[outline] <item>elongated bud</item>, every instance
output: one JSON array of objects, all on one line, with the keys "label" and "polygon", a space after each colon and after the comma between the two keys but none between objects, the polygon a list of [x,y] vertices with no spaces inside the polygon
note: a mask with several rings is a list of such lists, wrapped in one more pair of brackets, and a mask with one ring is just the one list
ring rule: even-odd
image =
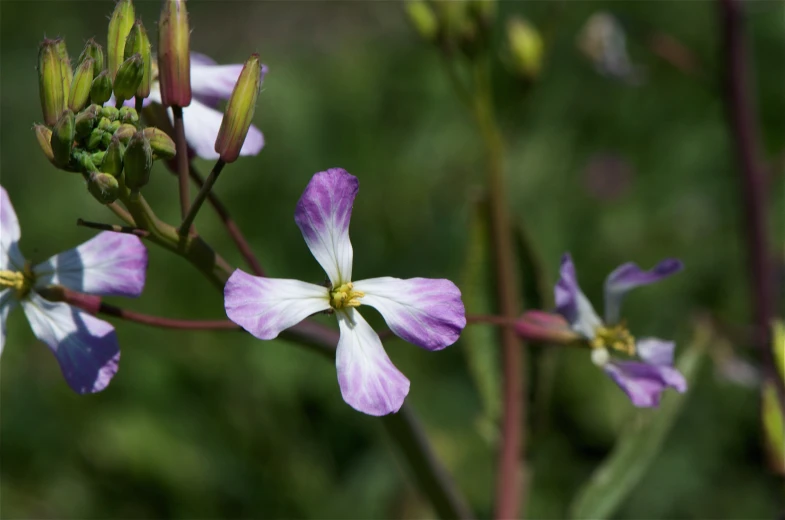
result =
[{"label": "elongated bud", "polygon": [[100,152],[96,152],[91,154],[91,159],[94,165],[100,169],[104,161],[107,152],[101,151]]},{"label": "elongated bud", "polygon": [[92,102],[102,106],[105,103],[111,98],[112,92],[112,83],[108,71],[104,69],[98,76],[94,78],[91,85],[90,96]]},{"label": "elongated bud", "polygon": [[152,150],[149,141],[145,138],[144,133],[140,131],[134,134],[127,146],[123,160],[124,164],[125,178],[126,186],[132,190],[137,190],[143,187],[149,182],[150,172],[152,168]]},{"label": "elongated bud", "polygon": [[54,162],[58,167],[65,168],[69,163],[75,135],[75,116],[70,110],[66,110],[53,128],[50,142],[53,153]]},{"label": "elongated bud", "polygon": [[68,104],[69,109],[75,112],[79,112],[86,104],[90,94],[93,78],[93,59],[88,57],[80,63],[74,75],[71,85]]},{"label": "elongated bud", "polygon": [[93,77],[97,77],[104,69],[104,59],[103,48],[92,38],[87,41],[87,42],[83,50],[78,59],[78,66],[80,66],[83,61],[88,58],[93,58]]},{"label": "elongated bud", "polygon": [[507,22],[507,38],[513,71],[524,79],[534,79],[539,75],[542,65],[544,46],[542,39],[536,28],[522,18],[514,17]]},{"label": "elongated bud", "polygon": [[127,37],[134,23],[135,16],[134,9],[131,0],[118,0],[110,20],[109,25],[107,43],[107,52],[108,68],[110,79],[114,80],[121,63],[125,60],[124,51]]},{"label": "elongated bud", "polygon": [[118,116],[118,120],[124,123],[129,123],[131,124],[139,122],[139,116],[135,108],[129,107],[124,106],[119,109]]},{"label": "elongated bud", "polygon": [[39,48],[38,63],[39,89],[40,99],[45,125],[52,126],[56,124],[67,104],[67,99],[64,93],[62,71],[56,47],[56,40],[44,40]]},{"label": "elongated bud", "polygon": [[82,172],[88,173],[97,172],[98,170],[92,158],[92,154],[88,152],[84,151],[79,151],[74,153],[74,157],[75,161],[79,166]]},{"label": "elongated bud", "polygon": [[51,141],[52,131],[46,126],[37,124],[34,125],[34,129],[38,143],[48,160],[54,165],[54,157],[51,145]]},{"label": "elongated bud", "polygon": [[253,54],[246,62],[235,86],[227,105],[215,145],[215,150],[224,162],[231,163],[237,159],[248,132],[255,109],[257,99],[266,69],[261,63],[258,54]]},{"label": "elongated bud", "polygon": [[115,201],[119,196],[120,190],[118,180],[111,175],[99,172],[95,172],[90,174],[88,182],[88,191],[102,204],[109,204]]},{"label": "elongated bud", "polygon": [[67,50],[65,40],[61,38],[58,38],[55,45],[61,69],[61,75],[63,84],[64,100],[66,104],[69,98],[70,88],[73,77],[73,72]]},{"label": "elongated bud", "polygon": [[104,156],[101,169],[102,171],[115,177],[119,177],[121,175],[123,168],[123,159],[125,148],[118,137],[115,134],[112,138]]},{"label": "elongated bud", "polygon": [[154,127],[147,127],[142,131],[150,143],[154,159],[158,159],[169,160],[176,156],[176,147],[174,142],[168,134],[162,130]]},{"label": "elongated bud", "polygon": [[99,147],[102,143],[103,137],[105,133],[104,131],[98,128],[94,128],[88,137],[86,145],[89,150],[93,150]]},{"label": "elongated bud", "polygon": [[143,78],[144,72],[144,65],[140,54],[136,53],[122,63],[116,73],[113,89],[115,97],[119,103],[132,98],[135,94]]},{"label": "elongated bud", "polygon": [[143,76],[140,84],[135,94],[139,98],[147,98],[150,94],[152,78],[152,58],[150,41],[141,20],[137,20],[130,32],[126,42],[124,55],[126,59],[135,54],[140,54],[143,62]]},{"label": "elongated bud", "polygon": [[571,343],[580,340],[581,337],[570,328],[569,324],[561,315],[540,311],[533,310],[524,312],[522,316],[518,319],[515,325],[516,330],[519,335],[526,340],[562,344]]},{"label": "elongated bud", "polygon": [[137,132],[137,128],[132,124],[121,124],[121,126],[115,131],[114,136],[118,138],[123,145],[127,145],[132,136]]},{"label": "elongated bud", "polygon": [[404,9],[411,24],[421,37],[428,42],[435,42],[438,35],[439,26],[437,18],[433,10],[425,0],[405,0]]},{"label": "elongated bud", "polygon": [[191,101],[190,66],[190,33],[185,0],[164,0],[164,4],[159,21],[158,58],[159,79],[163,106],[187,107]]},{"label": "elongated bud", "polygon": [[77,114],[75,118],[75,133],[77,139],[83,139],[89,136],[96,124],[100,111],[100,107],[94,104]]}]

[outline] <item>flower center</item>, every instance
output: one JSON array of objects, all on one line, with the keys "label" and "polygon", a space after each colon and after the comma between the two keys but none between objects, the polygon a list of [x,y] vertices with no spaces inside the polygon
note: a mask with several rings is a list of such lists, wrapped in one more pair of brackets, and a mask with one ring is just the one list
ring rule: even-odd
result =
[{"label": "flower center", "polygon": [[337,310],[347,307],[359,307],[361,304],[359,300],[366,295],[362,292],[353,290],[353,284],[348,282],[330,291],[330,302],[331,307]]},{"label": "flower center", "polygon": [[0,288],[7,288],[14,289],[18,299],[24,298],[29,292],[33,285],[35,278],[29,263],[27,263],[23,272],[4,270],[0,270]]},{"label": "flower center", "polygon": [[635,340],[623,322],[619,324],[614,326],[599,325],[595,330],[595,336],[590,342],[591,347],[595,349],[604,348],[611,348],[615,350],[623,352],[631,356],[635,354]]}]

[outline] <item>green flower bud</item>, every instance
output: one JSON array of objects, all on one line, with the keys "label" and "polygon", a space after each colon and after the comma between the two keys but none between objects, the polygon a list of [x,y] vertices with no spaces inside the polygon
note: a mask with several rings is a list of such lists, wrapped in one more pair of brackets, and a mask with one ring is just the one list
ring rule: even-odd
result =
[{"label": "green flower bud", "polygon": [[404,5],[404,9],[411,24],[421,37],[428,42],[434,42],[438,35],[439,25],[435,14],[429,4],[424,0],[407,0]]},{"label": "green flower bud", "polygon": [[86,173],[90,173],[97,172],[98,170],[92,158],[92,154],[87,152],[78,152],[74,154],[74,156],[82,171]]},{"label": "green flower bud", "polygon": [[90,97],[92,102],[102,106],[105,103],[111,98],[112,92],[112,83],[108,71],[104,70],[98,76],[93,79],[90,92]]},{"label": "green flower bud", "polygon": [[75,135],[75,116],[70,110],[66,110],[53,128],[50,143],[53,154],[54,164],[61,168],[66,168],[70,161]]},{"label": "green flower bud", "polygon": [[514,16],[507,22],[507,38],[512,67],[514,72],[523,78],[529,80],[535,79],[539,75],[542,65],[544,46],[542,39],[538,31],[526,20]]},{"label": "green flower bud", "polygon": [[63,88],[63,76],[55,40],[44,40],[39,49],[38,62],[39,88],[40,99],[45,125],[52,126],[56,124],[67,104],[67,100]]},{"label": "green flower bud", "polygon": [[91,155],[91,159],[94,165],[100,169],[104,161],[106,154],[107,153],[102,151],[100,152],[96,152],[92,154]]},{"label": "green flower bud", "polygon": [[123,62],[117,71],[113,87],[114,92],[118,105],[134,96],[143,78],[144,72],[144,65],[140,54],[137,53],[132,56]]},{"label": "green flower bud", "polygon": [[135,14],[133,5],[131,0],[118,0],[110,20],[109,25],[107,43],[107,50],[108,68],[110,80],[114,80],[121,63],[124,61],[124,52],[126,40],[131,29],[134,23]]},{"label": "green flower bud", "polygon": [[111,122],[107,131],[109,133],[113,135],[120,127],[122,123],[118,120],[116,120]]},{"label": "green flower bud", "polygon": [[121,124],[121,126],[115,131],[114,136],[118,138],[124,145],[127,145],[132,136],[137,132],[137,128],[131,124]]},{"label": "green flower bud", "polygon": [[237,159],[248,132],[255,109],[257,99],[266,69],[261,63],[258,54],[253,54],[246,62],[230,97],[215,144],[215,150],[223,161],[227,163],[233,162]]},{"label": "green flower bud", "polygon": [[115,107],[109,106],[105,106],[101,108],[101,116],[113,121],[117,120],[119,116],[119,109]]},{"label": "green flower bud", "polygon": [[118,118],[122,123],[136,123],[140,120],[137,112],[135,108],[131,107],[124,106],[119,109]]},{"label": "green flower bud", "polygon": [[143,61],[143,75],[142,80],[135,94],[137,98],[143,99],[148,97],[151,89],[152,75],[152,62],[151,47],[149,39],[141,20],[137,20],[130,32],[126,41],[124,55],[126,59],[135,54],[139,53]]},{"label": "green flower bud", "polygon": [[86,145],[88,149],[93,150],[97,148],[101,145],[103,136],[105,133],[104,131],[96,127],[90,134],[87,141]]},{"label": "green flower bud", "polygon": [[162,130],[154,127],[148,127],[143,130],[144,135],[150,143],[154,160],[162,159],[167,160],[172,159],[176,154],[176,147],[174,142],[168,134]]},{"label": "green flower bud", "polygon": [[93,77],[97,77],[104,69],[104,56],[102,47],[92,38],[87,41],[87,42],[83,50],[78,59],[78,65],[81,65],[82,62],[89,57],[93,59]]},{"label": "green flower bud", "polygon": [[59,37],[56,41],[55,46],[60,64],[63,84],[64,101],[66,104],[69,98],[70,88],[73,77],[73,71],[71,67],[70,58],[68,55],[65,40]]},{"label": "green flower bud", "polygon": [[159,21],[158,55],[158,66],[160,87],[163,105],[184,107],[189,105],[191,101],[190,66],[190,33],[185,0],[165,0]]},{"label": "green flower bud", "polygon": [[75,130],[77,139],[83,139],[89,136],[95,126],[98,119],[98,115],[100,112],[100,106],[93,104],[75,116]]},{"label": "green flower bud", "polygon": [[123,156],[126,149],[117,136],[113,136],[111,140],[104,157],[102,165],[102,171],[115,177],[119,178],[123,169]]},{"label": "green flower bud", "polygon": [[74,75],[71,85],[68,104],[69,109],[75,112],[79,112],[85,105],[89,97],[93,79],[93,59],[88,57],[80,63]]},{"label": "green flower bud", "polygon": [[97,127],[105,132],[110,128],[111,122],[108,118],[104,117],[102,117],[99,121]]},{"label": "green flower bud", "polygon": [[139,131],[130,139],[123,158],[125,175],[126,186],[132,190],[139,190],[148,183],[152,166],[152,150],[149,142],[145,137],[143,132]]},{"label": "green flower bud", "polygon": [[88,191],[102,204],[109,204],[115,201],[119,197],[120,191],[118,180],[114,177],[105,173],[95,172],[90,174],[88,182]]},{"label": "green flower bud", "polygon": [[110,145],[112,137],[113,137],[112,133],[105,131],[101,137],[101,140],[100,145],[102,148],[106,148]]},{"label": "green flower bud", "polygon": [[52,131],[47,126],[35,124],[34,129],[38,143],[48,160],[54,165],[54,157],[51,142]]}]

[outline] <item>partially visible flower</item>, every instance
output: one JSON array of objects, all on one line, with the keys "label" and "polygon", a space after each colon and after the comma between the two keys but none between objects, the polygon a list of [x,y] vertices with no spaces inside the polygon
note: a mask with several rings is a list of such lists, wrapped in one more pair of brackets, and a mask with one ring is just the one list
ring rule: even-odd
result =
[{"label": "partially visible flower", "polygon": [[628,53],[626,33],[618,19],[609,12],[597,12],[587,19],[577,38],[578,47],[594,64],[596,70],[602,74],[634,84],[640,83],[643,79],[643,72],[642,68],[633,64]]},{"label": "partially visible flower", "polygon": [[112,325],[66,303],[49,301],[40,295],[39,291],[51,286],[58,286],[93,295],[138,297],[143,290],[147,263],[147,251],[137,236],[104,231],[78,247],[56,255],[33,267],[21,254],[18,245],[21,234],[16,214],[5,189],[0,186],[0,326],[0,354],[5,342],[7,318],[11,310],[18,305],[22,306],[35,336],[52,350],[70,387],[80,394],[98,392],[105,388],[117,371],[120,355],[118,341]]},{"label": "partially visible flower", "polygon": [[[576,272],[570,254],[564,254],[560,270],[560,278],[555,287],[555,298],[557,310],[569,323],[572,330],[587,340],[592,350],[591,360],[604,370],[629,397],[634,405],[640,407],[658,406],[662,391],[669,387],[681,392],[687,391],[686,379],[673,366],[674,342],[651,338],[634,339],[623,322],[619,320],[621,300],[630,289],[656,282],[680,271],[684,265],[677,259],[665,259],[649,271],[645,271],[633,263],[623,264],[611,273],[605,280],[605,320],[601,320],[578,285]],[[615,351],[628,356],[637,356],[641,361],[612,359],[609,351]]]},{"label": "partially visible flower", "polygon": [[365,304],[375,307],[382,315],[393,332],[403,339],[428,350],[440,350],[456,342],[466,324],[465,311],[459,290],[450,280],[421,278],[403,279],[385,277],[352,282],[353,252],[348,231],[352,207],[359,185],[357,178],[337,167],[314,175],[297,204],[294,218],[311,252],[326,272],[330,282],[327,287],[294,280],[264,278],[252,276],[238,269],[230,277],[225,287],[225,306],[228,317],[259,339],[273,339],[281,332],[315,313],[326,311],[337,316],[340,332],[336,360],[339,384],[344,400],[355,409],[371,415],[383,415],[398,411],[409,391],[409,381],[390,361],[377,334],[355,308]]}]

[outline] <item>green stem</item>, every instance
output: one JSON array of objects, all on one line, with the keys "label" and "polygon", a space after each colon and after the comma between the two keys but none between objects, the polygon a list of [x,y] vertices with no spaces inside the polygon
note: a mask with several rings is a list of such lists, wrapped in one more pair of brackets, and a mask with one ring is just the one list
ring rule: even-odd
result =
[{"label": "green stem", "polygon": [[179,195],[181,211],[181,218],[185,218],[188,212],[188,208],[190,203],[189,188],[189,168],[188,147],[185,132],[182,107],[176,106],[171,106],[174,118],[174,129],[177,154],[176,158],[179,184]]},{"label": "green stem", "polygon": [[183,221],[179,229],[179,234],[182,236],[187,235],[196,216],[211,190],[226,163],[219,158],[214,167],[201,188]]}]

